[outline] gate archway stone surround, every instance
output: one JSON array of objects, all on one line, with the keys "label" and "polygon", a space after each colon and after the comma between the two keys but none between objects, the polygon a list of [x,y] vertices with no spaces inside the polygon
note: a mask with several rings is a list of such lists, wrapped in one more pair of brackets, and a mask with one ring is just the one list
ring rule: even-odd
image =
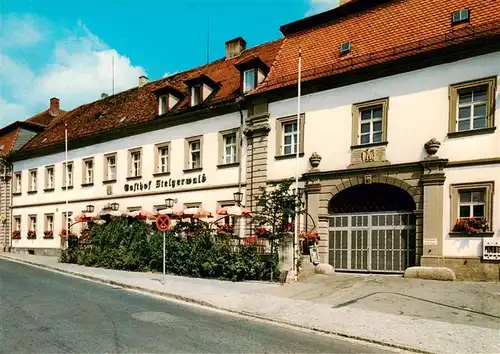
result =
[{"label": "gate archway stone surround", "polygon": [[310,209],[308,212],[318,220],[318,231],[320,235],[320,241],[318,247],[320,262],[324,263],[328,263],[328,256],[329,234],[328,230],[330,217],[328,207],[329,202],[333,196],[343,190],[359,184],[372,183],[380,183],[389,184],[401,188],[411,195],[415,202],[416,208],[415,212],[416,218],[416,255],[415,264],[420,266],[420,260],[423,253],[423,187],[421,181],[423,173],[422,165],[419,162],[407,164],[382,166],[371,168],[350,169],[337,171],[323,172],[312,172],[304,175],[313,187],[308,193],[308,197],[312,199],[317,198],[318,202],[318,206],[316,210]]}]

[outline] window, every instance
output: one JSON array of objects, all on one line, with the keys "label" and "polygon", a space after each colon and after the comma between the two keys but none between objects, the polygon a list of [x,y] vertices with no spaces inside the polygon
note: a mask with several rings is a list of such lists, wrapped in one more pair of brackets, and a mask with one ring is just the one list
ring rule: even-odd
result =
[{"label": "window", "polygon": [[254,89],[257,85],[257,78],[256,71],[255,69],[252,69],[244,71],[243,76],[243,92],[245,93],[250,91]]},{"label": "window", "polygon": [[46,167],[45,174],[45,188],[48,190],[54,189],[55,184],[54,177],[54,167],[52,166],[48,167]]},{"label": "window", "polygon": [[105,155],[104,177],[104,181],[115,181],[117,177],[116,174],[116,169],[117,163],[116,158],[116,154]]},{"label": "window", "polygon": [[161,115],[167,113],[168,107],[168,96],[166,95],[161,95],[159,98],[159,110],[158,114]]},{"label": "window", "polygon": [[63,172],[64,170],[63,177],[63,188],[66,187],[73,187],[73,162],[68,162],[66,168],[66,163],[63,163]]},{"label": "window", "polygon": [[387,98],[378,100],[361,103],[353,105],[353,131],[352,146],[384,143],[387,141],[387,126],[388,104],[389,103]]},{"label": "window", "polygon": [[341,44],[340,49],[340,56],[344,56],[350,53],[351,51],[351,41],[349,41]]},{"label": "window", "polygon": [[15,216],[14,219],[14,231],[19,231],[20,233],[21,229],[21,216]]},{"label": "window", "polygon": [[142,150],[140,149],[129,150],[129,178],[134,178],[141,177],[142,173],[142,165],[141,161],[142,155]]},{"label": "window", "polygon": [[62,228],[67,229],[69,225],[70,226],[71,226],[72,220],[72,212],[67,212],[69,213],[63,212],[62,213]]},{"label": "window", "polygon": [[198,137],[193,137],[186,140],[186,163],[185,165],[187,170],[198,169],[202,168],[202,137],[200,136]]},{"label": "window", "polygon": [[458,135],[458,136],[484,132],[488,132],[488,128],[494,128],[494,113],[495,101],[496,77],[484,79],[457,84],[450,86],[450,114],[449,131],[451,136]]},{"label": "window", "polygon": [[452,25],[460,24],[461,23],[465,23],[469,22],[470,18],[470,13],[469,9],[460,9],[462,10],[458,10],[452,13]]},{"label": "window", "polygon": [[45,217],[45,231],[54,231],[54,218],[53,214],[46,214]]},{"label": "window", "polygon": [[382,141],[382,106],[376,106],[374,107],[360,110],[360,117],[359,115],[360,123],[360,143],[361,145],[374,143],[378,143]]},{"label": "window", "polygon": [[33,192],[37,190],[37,170],[30,170],[29,173],[29,191]]},{"label": "window", "polygon": [[466,191],[459,191],[459,203],[458,208],[459,218],[471,218],[480,219],[485,217],[485,190],[481,189],[480,190]]},{"label": "window", "polygon": [[88,159],[83,161],[83,184],[93,184],[94,182],[94,168],[93,159]]},{"label": "window", "polygon": [[169,165],[170,157],[170,143],[164,143],[156,146],[156,165],[155,170],[157,174],[159,174],[168,173],[170,169]]},{"label": "window", "polygon": [[239,162],[240,142],[241,142],[238,128],[220,132],[219,133],[219,164],[220,166],[238,163]]},{"label": "window", "polygon": [[481,182],[479,183],[474,183],[456,184],[450,186],[451,204],[451,231],[457,221],[457,220],[466,218],[485,219],[489,226],[489,230],[491,230],[492,220],[494,182]]},{"label": "window", "polygon": [[201,103],[202,101],[202,89],[201,85],[196,85],[191,88],[191,106],[195,106]]},{"label": "window", "polygon": [[33,231],[36,232],[37,223],[37,219],[36,215],[30,215],[29,218],[29,231]]},{"label": "window", "polygon": [[16,193],[18,194],[22,192],[22,173],[20,172],[18,172],[14,174],[14,193]]},{"label": "window", "polygon": [[[299,147],[299,153],[303,155],[304,149],[304,122],[305,124],[303,113],[300,117],[300,133],[298,130],[297,119],[297,115],[277,119],[276,123],[276,127],[277,135],[276,140],[277,144],[276,149],[278,157],[281,156],[286,156],[291,157],[296,156],[297,150]],[[299,140],[299,132],[300,134],[300,146],[298,147]]]}]

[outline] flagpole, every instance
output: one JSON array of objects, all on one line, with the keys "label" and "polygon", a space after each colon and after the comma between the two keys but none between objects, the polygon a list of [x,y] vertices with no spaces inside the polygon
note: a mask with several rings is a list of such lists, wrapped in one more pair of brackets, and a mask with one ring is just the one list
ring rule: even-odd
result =
[{"label": "flagpole", "polygon": [[296,158],[296,164],[295,187],[296,204],[295,223],[294,231],[293,252],[293,261],[294,281],[298,281],[298,271],[297,267],[298,259],[298,249],[299,239],[298,235],[299,219],[299,208],[298,204],[299,192],[299,169],[300,167],[299,162],[301,134],[301,126],[300,122],[301,108],[301,72],[302,62],[301,49],[299,46],[298,61],[298,85],[297,108],[297,125]]},{"label": "flagpole", "polygon": [[68,238],[69,234],[69,229],[70,225],[69,218],[69,211],[68,182],[69,176],[68,169],[69,171],[68,162],[68,137],[67,122],[65,122],[65,172],[66,204],[66,213],[65,217],[66,231],[66,235]]}]

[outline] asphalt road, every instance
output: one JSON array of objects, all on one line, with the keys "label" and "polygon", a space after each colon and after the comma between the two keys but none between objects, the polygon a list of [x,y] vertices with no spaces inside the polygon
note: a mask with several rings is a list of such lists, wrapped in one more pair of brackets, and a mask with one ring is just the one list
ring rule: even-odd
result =
[{"label": "asphalt road", "polygon": [[88,281],[13,262],[0,259],[0,353],[201,353],[315,353],[363,353],[388,352],[378,347],[362,344],[349,340],[296,330],[202,309]]}]

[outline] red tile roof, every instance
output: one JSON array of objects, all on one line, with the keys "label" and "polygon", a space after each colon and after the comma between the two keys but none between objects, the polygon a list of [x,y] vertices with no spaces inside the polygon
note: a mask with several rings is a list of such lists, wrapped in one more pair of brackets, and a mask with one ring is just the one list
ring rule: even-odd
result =
[{"label": "red tile roof", "polygon": [[170,76],[160,80],[151,82],[141,87],[137,87],[91,103],[80,106],[60,116],[43,132],[25,144],[22,150],[32,150],[64,141],[64,127],[67,123],[69,140],[87,136],[91,136],[133,125],[140,124],[154,120],[157,116],[157,99],[154,92],[167,86],[174,87],[186,95],[168,114],[174,114],[186,111],[190,108],[188,90],[185,81],[202,75],[206,75],[220,86],[211,96],[209,100],[203,103],[200,107],[212,106],[234,101],[240,91],[240,72],[235,68],[236,63],[248,57],[256,55],[269,66],[271,66],[281,45],[281,40],[277,40],[244,51],[240,56],[228,59],[220,59],[209,64]]},{"label": "red tile roof", "polygon": [[8,132],[4,134],[0,135],[0,156],[4,156],[10,153],[12,150],[15,144],[21,128],[17,128]]},{"label": "red tile roof", "polygon": [[54,117],[66,112],[66,111],[58,109],[52,109],[48,109],[43,111],[25,120],[25,122],[27,122],[37,124],[42,126],[46,126],[50,125],[53,121]]},{"label": "red tile roof", "polygon": [[[483,34],[500,33],[500,0],[397,0],[385,2],[364,10],[358,13],[353,13],[345,17],[337,18],[339,13],[362,7],[369,7],[368,2],[354,1],[320,15],[326,23],[294,33],[290,28],[300,29],[305,27],[298,22],[285,27],[284,33],[291,33],[286,36],[274,65],[263,83],[252,94],[290,85],[296,85],[298,68],[298,51],[300,46],[302,52],[302,80],[304,81],[348,71],[375,64],[389,61],[420,52],[458,43]],[[462,8],[469,8],[471,16],[470,23],[452,28],[451,21],[451,13]],[[352,51],[348,56],[340,57],[339,52],[340,44],[352,40]],[[301,21],[312,21],[305,19]]]}]

